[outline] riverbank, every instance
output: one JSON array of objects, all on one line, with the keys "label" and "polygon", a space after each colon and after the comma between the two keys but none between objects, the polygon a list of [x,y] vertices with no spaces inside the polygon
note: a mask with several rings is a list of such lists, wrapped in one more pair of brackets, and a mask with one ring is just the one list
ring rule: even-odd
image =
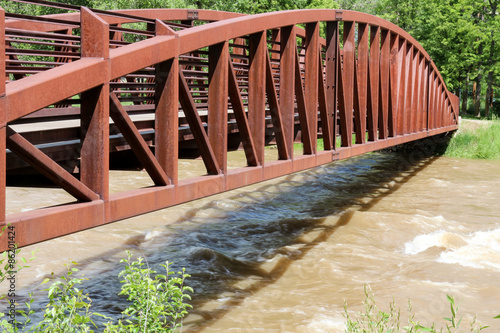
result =
[{"label": "riverbank", "polygon": [[480,159],[500,159],[500,121],[475,120],[467,119],[462,119],[460,123],[459,129],[450,141],[448,146],[443,156],[459,158]]}]

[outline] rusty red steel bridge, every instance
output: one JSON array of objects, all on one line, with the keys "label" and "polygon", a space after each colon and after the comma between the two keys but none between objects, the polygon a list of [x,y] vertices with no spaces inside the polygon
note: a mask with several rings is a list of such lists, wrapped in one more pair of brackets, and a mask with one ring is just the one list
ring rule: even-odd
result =
[{"label": "rusty red steel bridge", "polygon": [[[458,98],[448,91],[437,68],[421,45],[404,30],[381,18],[358,12],[338,10],[297,10],[251,15],[205,10],[181,9],[151,9],[106,11],[39,0],[18,1],[59,8],[65,13],[43,16],[28,16],[0,11],[0,69],[5,79],[0,85],[0,224],[14,226],[16,243],[23,246],[251,184],[364,153],[453,131],[458,127]],[[73,203],[6,215],[6,176],[28,164],[77,199]],[[109,190],[110,153],[125,145],[132,151],[156,185],[113,194]],[[179,144],[187,139],[195,142],[208,174],[188,179],[178,179]],[[238,135],[246,156],[247,167],[227,169],[228,135]],[[270,139],[276,145],[279,158],[273,161],[264,161],[264,150]],[[294,142],[299,131],[304,152],[294,154]],[[63,163],[69,158],[77,162],[73,170]],[[1,240],[1,250],[7,249],[7,233]],[[27,124],[36,130],[22,132],[19,128]],[[324,149],[317,149],[318,136],[323,139]],[[65,121],[74,122],[70,126],[54,125]]]}]

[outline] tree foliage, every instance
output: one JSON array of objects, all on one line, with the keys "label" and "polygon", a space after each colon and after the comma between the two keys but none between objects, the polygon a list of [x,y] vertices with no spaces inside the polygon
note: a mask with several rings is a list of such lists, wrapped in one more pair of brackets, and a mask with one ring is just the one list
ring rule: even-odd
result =
[{"label": "tree foliage", "polygon": [[[498,107],[500,98],[500,0],[254,0],[235,0],[231,1],[219,0],[67,0],[63,2],[102,9],[157,8],[195,8],[238,12],[251,14],[283,10],[311,8],[337,8],[360,11],[379,16],[392,22],[407,31],[421,43],[438,67],[449,89],[460,95],[467,107],[468,97],[472,96],[476,101],[476,113],[479,112],[479,101],[481,97],[488,113],[490,107]],[[48,7],[36,6],[5,0],[0,0],[0,6],[11,12],[34,15],[40,15],[58,12],[58,10]]]}]

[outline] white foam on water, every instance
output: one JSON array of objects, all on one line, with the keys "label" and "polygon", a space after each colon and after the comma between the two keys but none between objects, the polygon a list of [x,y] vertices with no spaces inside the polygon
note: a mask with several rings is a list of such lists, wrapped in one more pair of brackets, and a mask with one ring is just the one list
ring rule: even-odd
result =
[{"label": "white foam on water", "polygon": [[428,234],[424,234],[416,236],[411,242],[405,243],[404,254],[415,255],[425,251],[430,248],[435,247],[443,247],[447,249],[451,247],[454,247],[456,243],[463,244],[467,242],[460,236],[456,234],[442,230],[441,230]]},{"label": "white foam on water", "polygon": [[326,315],[320,314],[312,317],[312,321],[308,324],[297,327],[299,333],[300,332],[344,332],[346,325],[346,319],[342,315],[338,314],[332,314],[330,313]]},{"label": "white foam on water", "polygon": [[500,228],[487,231],[479,231],[466,235],[460,235],[456,233],[442,230],[427,234],[418,235],[412,241],[405,243],[404,254],[415,255],[433,247],[440,247],[444,249],[437,258],[437,262],[452,264],[458,264],[462,266],[469,267],[500,270]]},{"label": "white foam on water", "polygon": [[454,264],[459,264],[463,266],[479,268],[491,268],[496,270],[500,270],[500,228],[493,230],[476,232],[468,237],[468,242],[466,245],[459,248],[441,253],[438,262]]}]

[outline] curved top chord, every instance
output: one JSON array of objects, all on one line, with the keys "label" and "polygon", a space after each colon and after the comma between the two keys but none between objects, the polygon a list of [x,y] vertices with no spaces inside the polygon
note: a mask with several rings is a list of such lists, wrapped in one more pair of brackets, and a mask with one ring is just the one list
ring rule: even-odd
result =
[{"label": "curved top chord", "polygon": [[[203,10],[196,10],[197,21],[217,21],[211,23],[177,31],[174,36],[154,36],[154,32],[147,29],[147,33],[151,38],[113,49],[109,52],[109,76],[100,75],[101,79],[89,80],[79,88],[67,92],[60,99],[71,96],[98,84],[102,84],[126,74],[183,54],[242,36],[247,36],[254,33],[307,23],[336,21],[351,22],[379,27],[406,41],[406,45],[411,45],[430,63],[442,86],[446,89],[442,77],[427,53],[417,41],[406,32],[392,23],[371,15],[352,11],[326,10],[310,9],[312,10],[298,10],[249,15]],[[98,60],[84,61],[78,65],[79,60],[68,65],[52,69],[28,78],[30,83],[26,82],[26,77],[20,85],[9,84],[7,90],[7,98],[18,96],[19,89],[28,94],[34,93],[40,84],[51,90],[63,90],[57,86],[66,85],[66,80],[75,81],[85,75],[82,71],[91,71],[103,66]],[[188,20],[194,17],[189,10],[163,9],[147,10],[149,9],[137,10],[98,12],[94,14],[104,19],[109,25],[109,29],[113,30],[112,25],[120,25],[142,20],[150,25],[152,19],[169,20]],[[7,121],[11,121],[54,103],[59,98],[55,96],[43,104],[26,105],[21,112],[16,112],[14,117],[8,117]],[[50,15],[47,19],[53,19],[55,24],[64,20],[75,23],[79,21],[80,13]],[[7,20],[6,29],[20,27],[27,28],[25,20]],[[47,24],[45,32],[55,29]],[[117,32],[125,33],[134,31],[121,30]],[[323,39],[320,46],[326,47]],[[65,75],[65,80],[57,79]],[[34,27],[39,28],[33,20]],[[12,103],[18,105],[18,101]]]}]

